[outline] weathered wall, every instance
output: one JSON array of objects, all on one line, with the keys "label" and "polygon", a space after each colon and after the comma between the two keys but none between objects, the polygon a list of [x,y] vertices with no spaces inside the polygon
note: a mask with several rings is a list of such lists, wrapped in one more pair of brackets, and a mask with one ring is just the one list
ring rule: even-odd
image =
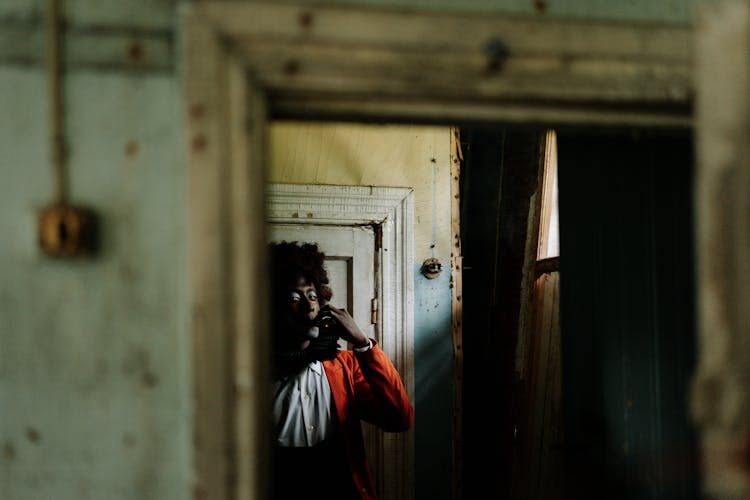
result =
[{"label": "weathered wall", "polygon": [[0,441],[3,447],[0,487],[1,498],[183,498],[186,491],[189,451],[188,377],[185,314],[183,172],[178,160],[175,81],[170,77],[146,76],[130,79],[117,75],[81,72],[69,76],[67,125],[69,129],[71,194],[73,201],[94,207],[103,220],[101,257],[84,261],[54,261],[41,255],[35,243],[36,210],[50,202],[52,195],[46,115],[43,80],[37,71],[4,67],[0,73],[0,115],[6,117],[0,126],[2,193],[0,216],[0,391]]},{"label": "weathered wall", "polygon": [[[52,201],[47,82],[43,59],[42,1],[13,1],[0,3],[0,117],[0,338],[0,498],[11,500],[37,498],[179,499],[188,498],[190,438],[188,343],[186,339],[184,245],[185,206],[180,141],[178,82],[162,57],[159,70],[135,68],[129,46],[139,35],[110,30],[117,26],[172,30],[174,15],[171,3],[110,2],[94,9],[96,2],[63,2],[76,40],[88,39],[88,46],[70,47],[77,62],[63,77],[66,133],[69,149],[70,194],[72,201],[92,206],[102,218],[102,252],[96,260],[58,261],[42,257],[36,245],[36,210]],[[92,61],[109,61],[109,66],[81,63],[87,50]],[[158,44],[166,48],[166,36]]]},{"label": "weathered wall", "polygon": [[432,256],[431,244],[435,244],[434,253],[438,256],[450,256],[450,175],[449,153],[450,137],[449,127],[331,123],[274,122],[270,134],[270,167],[268,173],[268,181],[302,184],[322,184],[409,187],[414,189],[415,211],[415,259],[419,262]]}]

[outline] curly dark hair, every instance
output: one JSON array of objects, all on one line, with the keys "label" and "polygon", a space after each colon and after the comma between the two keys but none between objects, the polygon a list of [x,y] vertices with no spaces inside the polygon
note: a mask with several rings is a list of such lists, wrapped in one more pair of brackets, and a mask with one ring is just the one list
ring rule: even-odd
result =
[{"label": "curly dark hair", "polygon": [[274,297],[285,296],[288,286],[295,283],[301,276],[315,286],[319,296],[329,302],[332,296],[332,289],[328,286],[329,282],[328,274],[324,264],[325,254],[321,251],[316,243],[283,242],[269,244],[272,279],[274,290]]},{"label": "curly dark hair", "polygon": [[269,244],[269,259],[271,267],[272,310],[271,319],[273,349],[276,354],[276,369],[285,370],[294,370],[299,368],[296,356],[289,357],[293,353],[299,353],[299,338],[291,334],[288,311],[289,297],[289,287],[297,285],[298,280],[302,278],[315,286],[319,298],[326,302],[331,300],[332,291],[328,285],[329,281],[328,274],[324,264],[325,255],[315,243],[305,243],[281,241]]}]

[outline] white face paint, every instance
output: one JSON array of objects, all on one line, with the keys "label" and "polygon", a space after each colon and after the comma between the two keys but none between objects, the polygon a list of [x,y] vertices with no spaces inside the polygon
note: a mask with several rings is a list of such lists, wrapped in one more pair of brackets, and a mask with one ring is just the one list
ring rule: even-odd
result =
[{"label": "white face paint", "polygon": [[312,339],[317,338],[320,332],[314,321],[320,311],[320,307],[316,287],[301,277],[295,286],[290,287],[288,297],[289,305],[289,317],[295,326],[294,328],[303,339]]}]

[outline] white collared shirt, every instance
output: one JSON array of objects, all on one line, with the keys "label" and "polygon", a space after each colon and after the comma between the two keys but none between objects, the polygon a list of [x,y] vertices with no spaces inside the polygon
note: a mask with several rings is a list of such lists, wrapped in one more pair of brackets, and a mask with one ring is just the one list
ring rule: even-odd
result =
[{"label": "white collared shirt", "polygon": [[313,361],[296,375],[280,379],[273,382],[273,424],[275,442],[276,446],[293,447],[307,447],[312,446],[333,435],[331,395],[331,390],[322,363],[318,361]]}]

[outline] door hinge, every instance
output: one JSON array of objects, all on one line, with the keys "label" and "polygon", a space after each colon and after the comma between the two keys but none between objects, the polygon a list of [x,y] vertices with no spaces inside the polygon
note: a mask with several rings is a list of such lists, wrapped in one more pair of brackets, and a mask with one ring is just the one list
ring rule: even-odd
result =
[{"label": "door hinge", "polygon": [[377,324],[378,320],[378,299],[376,298],[372,298],[371,301],[371,324]]}]

